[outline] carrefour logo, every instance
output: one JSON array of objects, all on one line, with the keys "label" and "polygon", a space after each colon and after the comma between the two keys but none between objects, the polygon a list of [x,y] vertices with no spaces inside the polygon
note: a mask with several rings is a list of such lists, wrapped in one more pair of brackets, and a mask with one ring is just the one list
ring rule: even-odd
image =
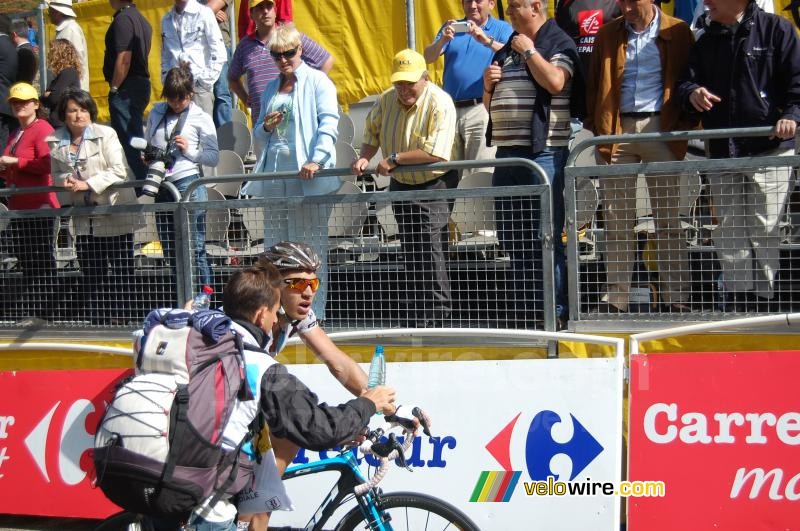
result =
[{"label": "carrefour logo", "polygon": [[[580,421],[572,413],[566,418],[551,410],[543,410],[534,414],[528,425],[524,438],[521,433],[530,414],[524,416],[520,411],[486,446],[487,450],[506,471],[520,470],[524,466],[532,481],[546,481],[548,477],[564,481],[558,471],[569,469],[568,480],[572,481],[602,453],[604,448]],[[515,428],[521,417],[525,419],[514,437]],[[524,455],[524,463],[520,463],[519,455]],[[554,464],[558,464],[557,470],[550,469]]]}]

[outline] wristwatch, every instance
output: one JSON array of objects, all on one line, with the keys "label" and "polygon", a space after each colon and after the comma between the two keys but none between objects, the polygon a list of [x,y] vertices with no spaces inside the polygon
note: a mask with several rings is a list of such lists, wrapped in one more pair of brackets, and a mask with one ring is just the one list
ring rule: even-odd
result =
[{"label": "wristwatch", "polygon": [[524,51],[522,55],[523,55],[524,60],[527,61],[539,51],[534,48],[530,48],[530,49]]},{"label": "wristwatch", "polygon": [[395,152],[390,155],[389,160],[394,166],[399,166],[398,158],[398,154]]},{"label": "wristwatch", "polygon": [[118,92],[119,88],[115,86],[110,86],[109,94],[115,94]]}]

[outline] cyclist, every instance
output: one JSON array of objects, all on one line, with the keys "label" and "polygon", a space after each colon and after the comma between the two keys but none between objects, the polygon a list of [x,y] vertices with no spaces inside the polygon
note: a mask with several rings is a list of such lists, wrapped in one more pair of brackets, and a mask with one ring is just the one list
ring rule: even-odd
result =
[{"label": "cyclist", "polygon": [[[371,416],[378,410],[393,412],[394,390],[384,386],[379,386],[361,393],[358,397],[337,406],[320,405],[315,394],[295,377],[289,374],[284,366],[259,351],[245,349],[248,379],[257,400],[240,401],[223,433],[223,445],[235,448],[257,416],[262,416],[270,434],[305,448],[323,450],[358,437]],[[278,317],[280,302],[280,288],[284,282],[277,269],[264,260],[256,266],[239,271],[232,276],[222,293],[225,312],[232,319],[235,332],[241,335],[245,345],[252,344],[266,349]],[[227,500],[221,500],[211,507],[208,499],[192,516],[189,522],[191,528],[200,531],[235,531],[237,508]],[[261,463],[272,460],[272,467],[259,467],[262,472],[261,482],[271,485],[271,492],[290,507],[272,456],[269,452],[262,455]],[[176,522],[153,521],[156,531],[177,529],[180,525]]]},{"label": "cyclist", "polygon": [[[355,396],[362,396],[367,390],[368,376],[356,362],[335,345],[319,325],[312,306],[320,281],[316,273],[321,264],[320,256],[306,243],[282,241],[269,248],[262,256],[260,263],[266,262],[276,267],[282,273],[281,300],[281,310],[273,327],[267,351],[274,356],[282,351],[288,339],[297,334],[307,347],[320,359],[324,361],[332,375],[349,391]],[[289,507],[278,507],[274,500],[276,495],[268,485],[272,473],[261,469],[271,466],[271,460],[266,460],[256,469],[254,490],[241,494],[239,507],[240,521],[250,521],[250,530],[266,530],[269,518],[269,510]],[[297,453],[299,446],[293,441],[276,432],[271,432],[270,439],[279,475],[282,475]],[[394,405],[389,403],[383,412],[388,415],[394,413]]]}]

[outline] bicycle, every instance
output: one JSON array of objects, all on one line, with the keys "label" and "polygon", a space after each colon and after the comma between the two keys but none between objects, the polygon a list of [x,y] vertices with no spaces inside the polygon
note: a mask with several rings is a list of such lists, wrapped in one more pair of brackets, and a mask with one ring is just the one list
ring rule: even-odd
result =
[{"label": "bicycle", "polygon": [[[404,530],[425,531],[429,529],[443,530],[480,531],[478,526],[464,513],[449,503],[427,494],[408,492],[383,493],[377,486],[387,473],[391,462],[397,461],[398,466],[405,467],[405,453],[411,446],[415,437],[415,433],[409,433],[402,442],[390,431],[400,425],[386,422],[378,428],[367,432],[366,439],[358,448],[363,454],[372,454],[380,458],[380,464],[370,480],[364,476],[351,446],[343,448],[337,456],[305,464],[290,466],[283,475],[284,480],[325,472],[339,472],[338,479],[304,528],[274,528],[281,531],[353,531],[357,530],[384,531]],[[132,513],[122,512],[111,516],[100,524],[94,531],[143,531],[142,518]],[[336,511],[354,499],[358,505],[352,508],[332,527],[325,527]],[[430,437],[430,432],[423,422],[424,432]]]}]

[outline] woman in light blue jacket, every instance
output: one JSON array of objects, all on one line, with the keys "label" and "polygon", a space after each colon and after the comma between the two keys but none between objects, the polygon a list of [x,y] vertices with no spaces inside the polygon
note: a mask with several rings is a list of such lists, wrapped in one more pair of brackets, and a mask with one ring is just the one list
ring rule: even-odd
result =
[{"label": "woman in light blue jacket", "polygon": [[[265,146],[254,169],[257,174],[284,171],[298,171],[298,178],[252,181],[243,190],[249,196],[275,199],[333,194],[341,187],[340,177],[316,177],[318,170],[335,166],[335,149],[339,118],[336,88],[327,75],[310,67],[301,60],[301,35],[292,24],[287,24],[276,28],[270,41],[270,52],[281,73],[279,77],[269,83],[263,93],[260,115],[254,124],[254,138]],[[327,276],[328,224],[331,205],[302,201],[297,205],[287,202],[279,206],[273,202],[266,211],[264,248],[285,240],[302,241],[312,246],[322,258],[322,265],[318,271],[321,283],[313,308],[319,319],[324,319],[324,312]]]}]

